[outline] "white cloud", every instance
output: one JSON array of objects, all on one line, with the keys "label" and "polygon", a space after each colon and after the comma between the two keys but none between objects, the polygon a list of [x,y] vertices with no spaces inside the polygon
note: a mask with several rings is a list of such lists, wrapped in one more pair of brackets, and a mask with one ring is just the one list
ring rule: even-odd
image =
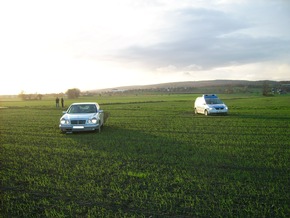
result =
[{"label": "white cloud", "polygon": [[169,66],[161,67],[157,68],[156,71],[159,72],[166,73],[175,72],[177,68],[176,66],[172,65],[167,65]]},{"label": "white cloud", "polygon": [[192,64],[187,66],[183,69],[186,71],[199,71],[203,69],[202,66],[194,64]]},{"label": "white cloud", "polygon": [[288,1],[280,0],[275,1],[225,0],[194,1],[188,0],[177,1],[173,0],[107,1],[96,0],[76,1],[38,1],[34,0],[22,1],[13,0],[0,2],[0,26],[1,30],[0,41],[0,62],[1,82],[0,93],[19,93],[22,89],[33,92],[61,92],[75,86],[83,90],[126,85],[187,80],[214,79],[232,79],[244,77],[251,80],[264,79],[289,80],[289,68],[290,32],[288,26],[290,19],[290,5]]}]

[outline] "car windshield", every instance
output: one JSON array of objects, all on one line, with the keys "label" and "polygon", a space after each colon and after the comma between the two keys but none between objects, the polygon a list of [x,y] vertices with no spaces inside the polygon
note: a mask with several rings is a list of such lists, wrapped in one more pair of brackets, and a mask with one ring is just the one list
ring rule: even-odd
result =
[{"label": "car windshield", "polygon": [[68,113],[72,114],[73,113],[96,113],[97,111],[96,106],[91,104],[84,104],[80,105],[73,105],[69,108]]},{"label": "car windshield", "polygon": [[218,98],[205,98],[206,103],[209,104],[223,104],[223,102]]}]

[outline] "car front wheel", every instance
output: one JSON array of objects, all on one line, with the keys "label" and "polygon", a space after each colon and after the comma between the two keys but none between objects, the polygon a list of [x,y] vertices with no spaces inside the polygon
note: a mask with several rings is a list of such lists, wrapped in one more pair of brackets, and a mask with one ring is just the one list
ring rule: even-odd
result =
[{"label": "car front wheel", "polygon": [[206,116],[208,116],[208,111],[206,109],[204,112],[205,117]]}]

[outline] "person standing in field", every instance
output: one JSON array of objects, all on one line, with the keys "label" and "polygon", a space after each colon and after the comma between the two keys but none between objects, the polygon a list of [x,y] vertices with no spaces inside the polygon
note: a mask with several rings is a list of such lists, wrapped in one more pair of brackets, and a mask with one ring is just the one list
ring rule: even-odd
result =
[{"label": "person standing in field", "polygon": [[55,101],[56,102],[56,106],[58,109],[59,105],[59,98],[57,97]]},{"label": "person standing in field", "polygon": [[61,101],[62,109],[64,106],[64,100],[62,96]]}]

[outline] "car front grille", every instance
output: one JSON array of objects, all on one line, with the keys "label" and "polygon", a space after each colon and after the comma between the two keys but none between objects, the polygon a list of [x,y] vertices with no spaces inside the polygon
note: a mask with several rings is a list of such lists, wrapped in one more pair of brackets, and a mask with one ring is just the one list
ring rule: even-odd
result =
[{"label": "car front grille", "polygon": [[71,120],[71,124],[85,124],[86,122],[86,120]]},{"label": "car front grille", "polygon": [[223,107],[215,107],[216,110],[223,110],[225,108]]}]

